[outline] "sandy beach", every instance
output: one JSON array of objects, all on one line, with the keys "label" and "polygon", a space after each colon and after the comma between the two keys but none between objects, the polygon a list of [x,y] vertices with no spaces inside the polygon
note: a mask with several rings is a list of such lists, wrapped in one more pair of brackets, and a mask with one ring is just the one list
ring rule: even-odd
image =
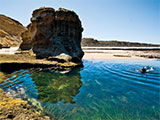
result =
[{"label": "sandy beach", "polygon": [[116,60],[133,59],[137,59],[135,60],[139,59],[142,60],[143,59],[147,59],[143,57],[133,56],[124,55],[122,54],[123,55],[116,54],[118,55],[114,55],[114,53],[85,53],[84,57],[83,58],[83,59],[88,60],[100,60],[110,59],[113,60],[111,59]]},{"label": "sandy beach", "polygon": [[129,60],[130,59],[135,60],[133,59],[138,60],[148,59],[155,58],[160,58],[160,51],[156,50],[158,51],[141,51],[125,50],[97,50],[99,51],[95,50],[91,50],[93,51],[88,50],[84,50],[85,53],[83,59],[90,60],[95,60],[93,59],[98,60],[111,59],[115,60],[115,59],[119,60],[123,60],[125,59]]},{"label": "sandy beach", "polygon": [[[83,49],[84,53],[83,59],[88,60],[106,60],[104,59],[122,60],[126,59],[128,60],[132,59],[133,60],[139,60],[155,58],[160,58],[160,50],[142,50],[144,51],[138,50],[84,50]],[[18,47],[13,47],[9,48],[6,48],[0,49],[0,55],[13,55],[20,52],[21,51],[17,51],[18,49]]]}]

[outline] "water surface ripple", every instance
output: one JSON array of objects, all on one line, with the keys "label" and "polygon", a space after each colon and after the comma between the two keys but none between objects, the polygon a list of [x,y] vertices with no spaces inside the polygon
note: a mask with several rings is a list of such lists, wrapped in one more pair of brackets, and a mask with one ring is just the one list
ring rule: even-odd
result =
[{"label": "water surface ripple", "polygon": [[[32,104],[34,102],[38,102],[43,109],[46,114],[56,119],[63,120],[153,120],[160,120],[160,61],[156,60],[118,60],[110,61],[112,60],[100,61],[88,61],[84,60],[84,67],[75,69],[71,73],[67,74],[63,74],[55,72],[39,72],[28,70],[23,70],[15,71],[12,73],[6,73],[0,72],[0,88],[4,89],[9,96],[16,98],[21,98],[28,101]],[[140,69],[145,66],[153,66],[154,70],[144,74],[136,71],[135,69]]]}]

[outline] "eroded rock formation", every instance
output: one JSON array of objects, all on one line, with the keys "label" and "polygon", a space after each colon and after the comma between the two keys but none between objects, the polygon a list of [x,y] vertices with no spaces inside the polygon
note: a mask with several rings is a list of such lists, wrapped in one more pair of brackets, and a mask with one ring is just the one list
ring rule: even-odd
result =
[{"label": "eroded rock formation", "polygon": [[21,34],[22,40],[22,44],[20,45],[20,49],[23,50],[30,50],[32,46],[31,35],[31,25],[30,23],[27,27],[27,30]]},{"label": "eroded rock formation", "polygon": [[[27,32],[22,35],[27,36],[28,33],[28,37],[23,37],[23,42],[20,47],[22,50],[25,49],[29,49],[31,48],[38,58],[45,58],[52,57],[52,58],[56,57],[60,55],[62,59],[64,54],[65,56],[65,61],[71,61],[69,60],[76,61],[74,62],[80,61],[84,54],[81,48],[81,40],[83,28],[82,27],[81,22],[77,14],[73,11],[68,10],[60,8],[61,9],[55,10],[52,8],[48,8],[44,7],[38,9],[34,11],[33,12],[31,20],[31,24]],[[27,47],[30,43],[31,47]],[[29,37],[32,39],[28,39]]]},{"label": "eroded rock formation", "polygon": [[2,46],[0,43],[0,48],[1,50]]},{"label": "eroded rock formation", "polygon": [[1,43],[2,47],[6,47],[19,46],[22,41],[21,38],[21,33],[25,31],[26,29],[22,24],[17,21],[13,19],[0,14],[0,45]]}]

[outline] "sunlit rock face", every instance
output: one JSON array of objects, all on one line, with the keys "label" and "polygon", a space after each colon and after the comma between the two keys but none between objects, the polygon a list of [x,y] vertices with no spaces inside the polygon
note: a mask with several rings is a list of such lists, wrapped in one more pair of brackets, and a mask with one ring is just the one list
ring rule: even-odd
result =
[{"label": "sunlit rock face", "polygon": [[21,23],[11,18],[4,15],[0,14],[0,48],[3,47],[12,47],[19,46],[22,41],[21,38],[21,33],[23,33],[26,29]]},{"label": "sunlit rock face", "polygon": [[33,52],[37,54],[35,55],[39,58],[43,58],[59,56],[59,55],[64,54],[70,56],[71,56],[71,60],[76,61],[80,61],[84,54],[81,48],[81,40],[83,28],[82,27],[81,22],[77,14],[73,11],[68,10],[60,8],[61,9],[55,10],[52,8],[48,8],[44,7],[33,11],[32,17],[31,20],[31,27],[30,25],[31,36],[32,46]]},{"label": "sunlit rock face", "polygon": [[31,107],[27,102],[28,101],[24,101],[20,99],[15,99],[11,97],[9,97],[0,87],[0,120],[36,120],[34,119],[41,120],[50,120],[50,118],[48,117],[42,117],[41,114],[42,114],[40,110],[40,112],[36,111],[33,112],[33,108],[32,110]]}]

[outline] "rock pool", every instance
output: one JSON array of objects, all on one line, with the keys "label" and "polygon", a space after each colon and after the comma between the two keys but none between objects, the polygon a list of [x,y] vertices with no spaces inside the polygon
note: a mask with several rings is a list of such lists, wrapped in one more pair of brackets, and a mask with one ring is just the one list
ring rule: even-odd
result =
[{"label": "rock pool", "polygon": [[[46,115],[59,120],[156,120],[160,119],[160,60],[155,59],[151,60],[113,60],[99,61],[93,60],[91,61],[83,60],[84,66],[83,68],[76,68],[71,72],[67,74],[63,74],[56,72],[38,72],[31,70],[27,70],[22,69],[17,71],[13,71],[9,73],[0,72],[0,87],[6,92],[8,96],[15,98],[20,98],[26,100],[37,109],[42,109]],[[142,74],[139,72],[135,71],[135,69],[140,69],[145,66],[153,66],[155,70]]]}]

